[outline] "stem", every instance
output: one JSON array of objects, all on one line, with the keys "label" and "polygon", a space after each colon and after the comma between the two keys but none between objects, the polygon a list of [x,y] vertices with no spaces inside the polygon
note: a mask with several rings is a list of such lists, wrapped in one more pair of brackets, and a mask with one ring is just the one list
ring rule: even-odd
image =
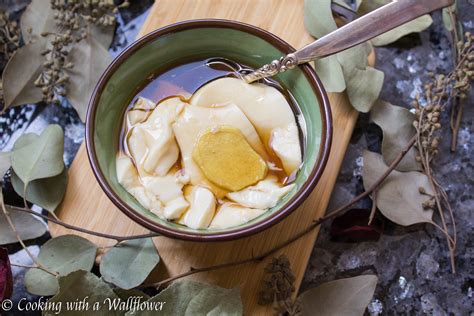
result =
[{"label": "stem", "polygon": [[[453,112],[451,112],[453,119],[453,124],[451,139],[451,149],[450,147],[451,152],[455,152],[456,150],[459,131],[461,124],[463,113],[463,109],[464,105],[463,102],[456,97],[453,101],[453,105],[451,111]],[[457,107],[457,112],[456,110]],[[455,114],[455,119],[454,117]]]},{"label": "stem", "polygon": [[118,243],[127,240],[138,239],[156,237],[161,236],[157,233],[151,233],[138,235],[126,236],[122,236],[114,235],[103,233],[93,231],[83,228],[68,224],[60,220],[37,213],[29,209],[8,205],[13,210],[32,214],[39,217],[69,229],[73,230],[87,234],[96,236],[104,238],[116,240]]},{"label": "stem", "polygon": [[350,207],[362,199],[368,196],[378,188],[398,165],[403,158],[416,142],[416,136],[414,136],[406,146],[399,154],[380,178],[368,189],[354,198],[350,201],[313,222],[311,225],[299,232],[289,239],[277,245],[269,250],[258,255],[240,260],[198,268],[191,267],[188,271],[155,283],[140,286],[141,288],[153,286],[159,288],[162,286],[171,282],[194,274],[236,266],[254,262],[259,262],[289,245],[312,231],[322,223],[344,212]]},{"label": "stem", "polygon": [[374,218],[376,212],[377,206],[377,190],[376,188],[373,192],[372,197],[372,205],[371,212],[369,218],[368,225],[372,225],[371,224]]},{"label": "stem", "polygon": [[2,210],[6,219],[8,223],[15,235],[18,241],[22,247],[28,255],[38,268],[56,277],[58,273],[50,271],[39,262],[33,255],[29,250],[21,238],[16,228],[16,227],[10,217],[3,200],[3,195],[0,194],[0,202]]}]

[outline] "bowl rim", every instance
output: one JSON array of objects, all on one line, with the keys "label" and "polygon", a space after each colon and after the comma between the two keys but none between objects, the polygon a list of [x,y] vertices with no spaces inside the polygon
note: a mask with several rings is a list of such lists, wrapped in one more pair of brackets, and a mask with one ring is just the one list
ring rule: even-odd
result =
[{"label": "bowl rim", "polygon": [[87,153],[93,172],[102,189],[111,201],[126,215],[135,222],[146,228],[165,236],[182,240],[197,241],[223,241],[234,240],[252,235],[262,231],[276,224],[288,216],[304,202],[319,181],[325,168],[329,156],[332,139],[332,116],[328,96],[319,78],[313,68],[307,64],[297,66],[302,70],[314,93],[318,100],[322,123],[322,131],[319,155],[307,179],[293,197],[277,211],[264,219],[251,225],[226,231],[220,231],[202,234],[174,229],[151,220],[133,209],[119,197],[109,185],[98,163],[93,139],[96,112],[102,91],[110,78],[121,64],[131,55],[145,45],[167,34],[198,28],[231,28],[251,34],[261,38],[286,54],[296,51],[290,44],[268,31],[246,23],[223,19],[194,19],[171,24],[158,29],[140,38],[124,49],[111,63],[102,74],[92,93],[88,106],[86,117],[86,132],[85,136]]}]

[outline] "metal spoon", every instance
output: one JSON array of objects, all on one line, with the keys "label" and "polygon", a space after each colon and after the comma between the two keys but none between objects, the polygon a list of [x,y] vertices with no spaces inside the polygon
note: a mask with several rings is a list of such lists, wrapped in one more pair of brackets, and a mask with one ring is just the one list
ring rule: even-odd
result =
[{"label": "metal spoon", "polygon": [[279,73],[295,67],[300,64],[305,63],[343,51],[373,38],[397,27],[416,18],[431,12],[453,4],[455,0],[394,0],[394,1],[373,11],[354,21],[336,30],[296,51],[271,62],[256,70],[248,74],[242,76],[247,83],[250,83],[260,79],[273,76]]}]

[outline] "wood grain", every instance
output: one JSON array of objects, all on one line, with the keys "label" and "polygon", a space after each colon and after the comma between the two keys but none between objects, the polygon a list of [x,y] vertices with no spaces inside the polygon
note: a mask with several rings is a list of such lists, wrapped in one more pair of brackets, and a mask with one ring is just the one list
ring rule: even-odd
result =
[{"label": "wood grain", "polygon": [[[191,267],[200,267],[245,258],[269,249],[273,246],[286,240],[324,214],[358,114],[349,104],[345,94],[331,94],[330,98],[334,125],[333,143],[328,163],[320,182],[310,196],[300,208],[282,222],[259,234],[237,241],[206,244],[173,240],[163,237],[156,238],[155,243],[162,257],[162,263],[152,276],[155,280],[187,271]],[[222,18],[242,21],[259,26],[283,38],[295,47],[301,47],[313,40],[303,27],[303,0],[159,0],[153,6],[141,32],[142,35],[163,26],[179,21],[200,18]],[[97,183],[90,167],[85,148],[83,143],[69,171],[69,182],[65,199],[57,213],[59,218],[68,223],[78,226],[97,231],[120,235],[130,235],[147,232],[144,228],[136,224],[123,214],[110,202]],[[225,287],[240,287],[246,315],[262,315],[271,313],[271,306],[259,306],[256,302],[264,267],[271,258],[267,258],[263,262],[194,275],[193,279],[216,284]],[[280,251],[289,257],[296,276],[296,287],[299,287],[318,232],[316,230]],[[79,234],[102,246],[109,246],[115,243],[111,240]],[[55,236],[73,232],[51,224],[51,234]]]}]

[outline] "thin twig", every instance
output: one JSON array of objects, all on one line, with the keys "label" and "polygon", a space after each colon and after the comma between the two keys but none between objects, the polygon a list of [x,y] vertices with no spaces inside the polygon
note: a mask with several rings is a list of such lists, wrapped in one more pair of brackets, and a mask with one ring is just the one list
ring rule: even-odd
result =
[{"label": "thin twig", "polygon": [[368,225],[372,225],[371,224],[374,218],[376,212],[377,206],[377,189],[374,189],[372,196],[372,205],[371,212],[369,218]]},{"label": "thin twig", "polygon": [[279,244],[267,251],[259,255],[240,260],[198,268],[192,268],[186,272],[177,275],[152,284],[147,284],[140,286],[141,288],[146,287],[155,287],[160,288],[164,285],[176,280],[198,273],[221,269],[245,264],[255,262],[259,262],[289,245],[312,231],[322,223],[344,212],[350,207],[362,199],[368,196],[378,188],[398,165],[403,158],[416,142],[416,136],[414,136],[406,146],[399,154],[380,178],[368,189],[354,198],[350,201],[313,222],[310,226],[297,233],[289,239]]},{"label": "thin twig", "polygon": [[38,269],[38,267],[37,266],[25,265],[14,263],[10,263],[11,266],[23,268],[32,269]]},{"label": "thin twig", "polygon": [[116,240],[118,242],[126,241],[127,240],[157,237],[161,235],[157,233],[151,233],[138,235],[126,236],[122,236],[114,235],[92,231],[87,229],[68,224],[60,220],[37,213],[29,209],[8,205],[13,210],[21,212],[29,213],[64,227],[73,230],[87,234],[96,236],[104,238]]},{"label": "thin twig", "polygon": [[8,223],[15,235],[18,241],[22,247],[28,255],[38,268],[54,276],[58,276],[56,272],[50,271],[39,262],[33,255],[27,247],[23,241],[17,230],[15,225],[11,219],[9,214],[6,208],[5,204],[3,200],[3,195],[0,195],[0,202],[2,210],[6,219]]}]

